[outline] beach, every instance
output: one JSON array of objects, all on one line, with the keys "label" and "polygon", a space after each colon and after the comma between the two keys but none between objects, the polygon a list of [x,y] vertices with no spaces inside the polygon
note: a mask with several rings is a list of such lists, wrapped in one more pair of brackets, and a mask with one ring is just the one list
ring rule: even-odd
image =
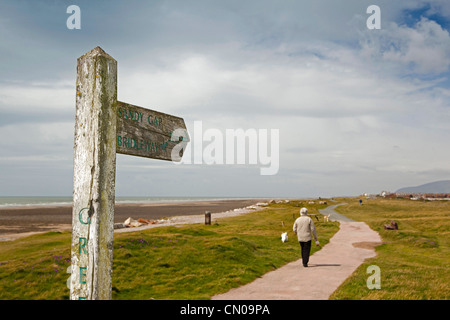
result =
[{"label": "beach", "polygon": [[[29,206],[10,208],[0,208],[0,241],[12,240],[40,232],[59,231],[69,231],[72,227],[72,205],[59,205],[57,206]],[[262,199],[226,199],[224,200],[184,201],[176,202],[154,203],[120,203],[115,205],[114,223],[122,223],[128,218],[154,220],[179,216],[204,215],[205,211],[210,211],[212,214],[224,212],[253,205],[259,202],[266,201]]]}]

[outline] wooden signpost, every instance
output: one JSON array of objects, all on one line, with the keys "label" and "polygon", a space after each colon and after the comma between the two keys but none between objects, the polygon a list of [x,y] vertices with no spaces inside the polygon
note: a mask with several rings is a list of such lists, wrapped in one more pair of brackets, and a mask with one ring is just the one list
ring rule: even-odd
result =
[{"label": "wooden signpost", "polygon": [[74,174],[71,259],[70,298],[74,300],[93,299],[111,299],[114,219],[116,153],[125,154],[170,161],[180,161],[184,150],[189,140],[183,118],[181,118],[117,101],[117,62],[98,46],[78,59],[77,64],[75,137],[74,138]]},{"label": "wooden signpost", "polygon": [[152,110],[146,109],[136,106],[118,101],[117,104],[117,136],[116,147],[117,153],[144,157],[163,160],[176,161],[181,160],[172,158],[172,150],[185,138],[176,134],[176,138],[172,137],[173,133],[177,130],[186,130],[184,119]]}]

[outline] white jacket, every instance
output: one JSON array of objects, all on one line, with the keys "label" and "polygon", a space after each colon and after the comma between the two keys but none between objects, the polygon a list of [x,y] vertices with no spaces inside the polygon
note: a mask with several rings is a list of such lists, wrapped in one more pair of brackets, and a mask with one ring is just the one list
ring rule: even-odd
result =
[{"label": "white jacket", "polygon": [[308,216],[306,215],[301,215],[295,222],[293,226],[293,231],[297,234],[298,240],[298,241],[302,242],[306,242],[312,240],[313,235],[316,242],[318,241],[316,230],[315,227],[313,220]]}]

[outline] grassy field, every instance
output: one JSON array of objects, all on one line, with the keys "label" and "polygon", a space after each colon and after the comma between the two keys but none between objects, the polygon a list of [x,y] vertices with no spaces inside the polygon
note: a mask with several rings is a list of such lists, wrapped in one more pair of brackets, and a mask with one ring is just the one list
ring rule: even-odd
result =
[{"label": "grassy field", "polygon": [[[292,202],[288,204],[273,204],[267,209],[237,217],[222,219],[215,223],[209,226],[198,224],[173,227],[161,227],[138,232],[115,234],[114,241],[113,284],[113,299],[208,299],[214,295],[245,284],[268,272],[300,258],[299,245],[292,230],[293,215],[298,218],[301,202]],[[58,233],[53,232],[29,237],[10,242],[0,242],[0,299],[69,299],[69,292],[66,283],[69,274],[65,271],[70,265],[70,233]],[[319,222],[315,221],[320,241],[323,246],[338,229],[338,223],[324,223],[321,218]],[[327,207],[323,205],[308,205],[309,212],[318,214],[317,209]],[[281,242],[281,232],[288,232],[289,240],[286,244]],[[312,253],[318,249],[313,245]]]},{"label": "grassy field", "polygon": [[[334,292],[330,299],[441,299],[445,300],[450,299],[450,277],[449,273],[450,263],[450,201],[418,201],[395,199],[386,200],[382,199],[368,200],[364,199],[363,205],[359,206],[359,198],[345,199],[350,205],[337,207],[336,211],[357,221],[363,221],[380,234],[384,243],[376,248],[377,256],[371,259],[366,260],[364,264]],[[368,290],[366,286],[366,281],[369,276],[366,272],[368,265],[376,265],[380,267],[381,273],[381,289]],[[384,224],[389,224],[392,219],[398,223],[399,230],[384,230]]]}]

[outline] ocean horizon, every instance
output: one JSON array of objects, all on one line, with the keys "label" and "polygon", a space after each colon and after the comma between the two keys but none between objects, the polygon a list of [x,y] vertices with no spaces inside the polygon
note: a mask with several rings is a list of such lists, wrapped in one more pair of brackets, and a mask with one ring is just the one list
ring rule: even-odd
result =
[{"label": "ocean horizon", "polygon": [[[3,208],[29,207],[34,206],[71,206],[73,200],[72,196],[0,196],[0,209]],[[116,204],[136,203],[140,204],[151,203],[178,202],[193,201],[229,200],[258,199],[267,199],[271,197],[215,197],[211,196],[199,197],[178,197],[174,196],[170,197],[138,197],[116,196]],[[274,197],[274,199],[281,199],[278,197]]]}]

